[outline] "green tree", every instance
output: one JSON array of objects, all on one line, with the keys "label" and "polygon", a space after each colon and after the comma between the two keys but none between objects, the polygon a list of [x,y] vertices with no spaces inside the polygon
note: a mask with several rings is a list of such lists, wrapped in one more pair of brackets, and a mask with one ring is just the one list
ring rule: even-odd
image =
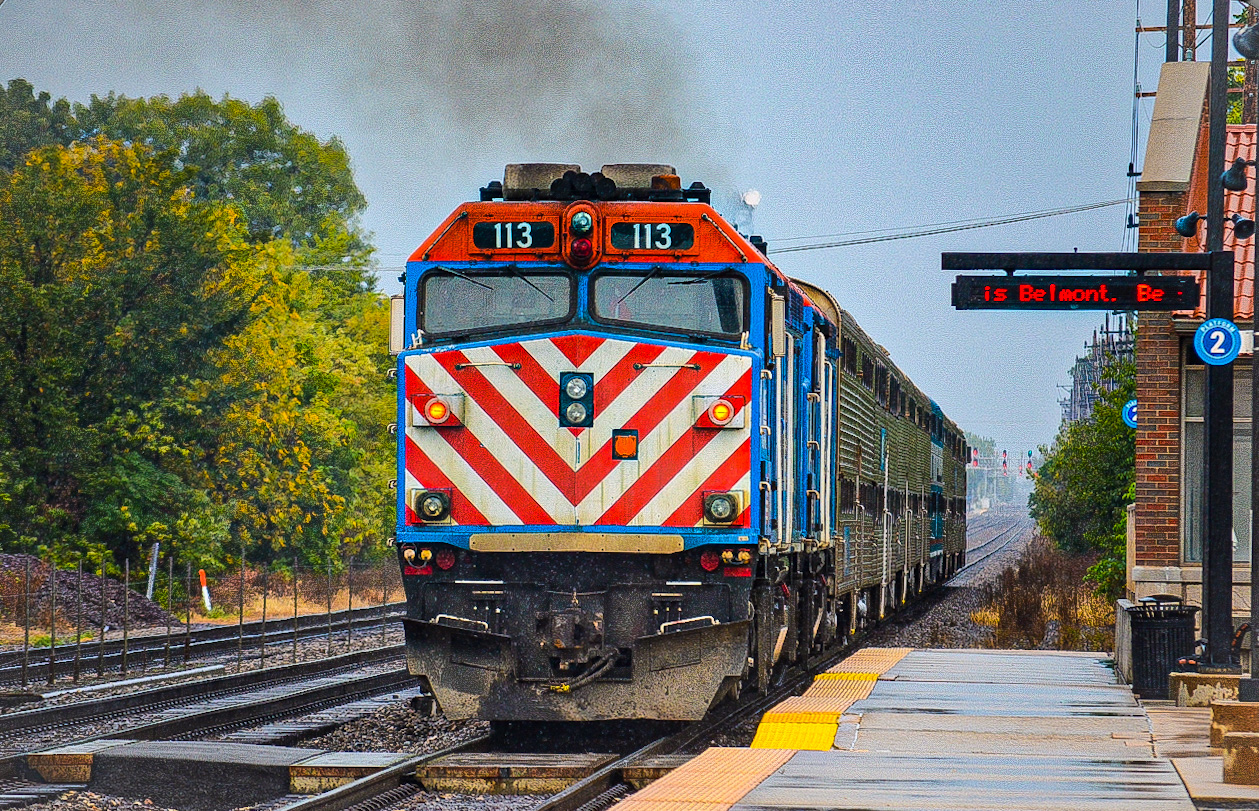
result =
[{"label": "green tree", "polygon": [[0,548],[138,558],[140,548],[157,541],[200,567],[218,568],[247,546],[251,557],[266,558],[286,546],[317,562],[380,546],[392,523],[393,448],[382,426],[392,420],[392,389],[387,379],[387,308],[371,286],[368,239],[356,219],[364,204],[339,141],[319,139],[289,122],[274,98],[255,104],[198,93],[178,98],[131,99],[112,94],[75,106],[14,80],[0,95]]},{"label": "green tree", "polygon": [[366,269],[370,246],[356,219],[367,203],[354,182],[347,153],[338,138],[323,141],[288,121],[278,100],[269,96],[255,105],[228,96],[218,101],[200,91],[173,100],[165,96],[135,99],[119,95],[93,96],[89,104],[74,106],[76,137],[103,135],[117,140],[142,143],[159,152],[168,151],[176,165],[189,169],[189,185],[197,199],[229,201],[241,209],[252,241],[258,244],[284,239],[295,247],[299,263],[316,268],[316,275],[334,280],[344,293],[372,287]]},{"label": "green tree", "polygon": [[389,489],[393,456],[387,433],[378,429],[392,419],[391,387],[384,376],[387,326],[380,316],[386,312],[380,297],[363,295],[354,300],[359,312],[347,322],[334,322],[324,317],[330,299],[338,295],[334,284],[293,268],[290,248],[276,242],[261,260],[268,266],[265,288],[252,304],[250,324],[211,353],[217,372],[188,393],[190,398],[207,416],[206,487],[228,511],[238,540],[267,554],[292,545],[314,560],[346,547],[353,553],[381,537],[393,509]]},{"label": "green tree", "polygon": [[1101,592],[1113,598],[1123,591],[1125,571],[1125,508],[1131,502],[1135,478],[1135,431],[1122,422],[1122,407],[1135,396],[1135,363],[1126,361],[1110,363],[1098,388],[1099,397],[1090,419],[1064,425],[1050,448],[1040,448],[1046,459],[1040,469],[1028,505],[1043,534],[1055,541],[1062,550],[1076,554],[1095,553],[1102,557],[1090,570],[1089,578]]},{"label": "green tree", "polygon": [[10,171],[20,164],[27,153],[37,147],[59,144],[66,145],[77,136],[70,104],[65,98],[54,101],[48,92],[36,93],[32,85],[24,79],[10,80],[7,89],[0,85],[0,171]]},{"label": "green tree", "polygon": [[0,395],[0,456],[11,481],[0,511],[8,542],[25,548],[104,545],[124,555],[132,551],[154,523],[167,524],[186,518],[196,499],[174,472],[186,450],[171,428],[190,415],[188,404],[175,396],[170,381],[209,373],[208,351],[242,326],[262,280],[236,210],[222,204],[195,202],[184,175],[145,147],[97,139],[87,143],[35,149],[0,185]]}]

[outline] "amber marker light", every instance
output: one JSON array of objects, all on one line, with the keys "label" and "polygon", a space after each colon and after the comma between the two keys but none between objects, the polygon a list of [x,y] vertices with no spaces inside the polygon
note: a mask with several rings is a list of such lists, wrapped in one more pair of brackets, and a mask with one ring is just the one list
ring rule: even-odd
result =
[{"label": "amber marker light", "polygon": [[723,399],[718,399],[709,407],[708,412],[709,419],[716,425],[723,426],[729,423],[733,418],[735,414],[735,409],[733,405],[729,400]]},{"label": "amber marker light", "polygon": [[434,398],[429,401],[425,408],[425,418],[432,423],[442,423],[449,417],[450,413],[448,406],[439,399]]},{"label": "amber marker light", "polygon": [[612,457],[617,460],[632,460],[638,458],[638,431],[631,429],[618,429],[613,431],[612,438]]}]

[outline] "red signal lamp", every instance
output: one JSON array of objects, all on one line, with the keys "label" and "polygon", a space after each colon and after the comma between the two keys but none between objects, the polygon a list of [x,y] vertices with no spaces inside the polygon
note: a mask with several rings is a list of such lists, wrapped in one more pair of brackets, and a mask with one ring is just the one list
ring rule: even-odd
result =
[{"label": "red signal lamp", "polygon": [[425,405],[425,416],[431,423],[440,424],[450,417],[449,407],[439,399],[433,398]]},{"label": "red signal lamp", "polygon": [[696,416],[696,428],[713,429],[743,428],[745,424],[744,410],[747,398],[737,395],[726,395],[721,397],[699,396],[694,397],[694,412]]},{"label": "red signal lamp", "polygon": [[564,259],[570,266],[581,269],[588,268],[598,260],[599,256],[600,225],[596,209],[588,202],[576,202],[566,210],[564,224],[564,238],[562,243]]},{"label": "red signal lamp", "polygon": [[593,257],[594,253],[594,248],[593,243],[589,238],[581,237],[576,239],[571,243],[570,250],[570,256],[575,263],[581,265],[589,264]]},{"label": "red signal lamp", "polygon": [[700,556],[700,564],[704,571],[711,572],[716,571],[721,564],[721,555],[715,550],[710,548],[704,550]]}]

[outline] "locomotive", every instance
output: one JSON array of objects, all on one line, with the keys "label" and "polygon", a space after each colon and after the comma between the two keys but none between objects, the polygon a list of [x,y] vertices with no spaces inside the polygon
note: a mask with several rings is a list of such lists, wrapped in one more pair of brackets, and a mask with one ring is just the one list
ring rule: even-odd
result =
[{"label": "locomotive", "polygon": [[404,626],[409,670],[426,684],[447,717],[521,721],[692,720],[743,689],[767,690],[778,669],[808,662],[948,577],[965,563],[966,441],[957,426],[905,376],[826,291],[781,273],[758,237],[741,234],[711,206],[710,191],[698,182],[685,187],[670,165],[616,164],[588,174],[572,164],[514,164],[444,221],[407,261],[403,294],[392,299],[391,349],[397,356],[398,521],[395,541],[407,602]]}]

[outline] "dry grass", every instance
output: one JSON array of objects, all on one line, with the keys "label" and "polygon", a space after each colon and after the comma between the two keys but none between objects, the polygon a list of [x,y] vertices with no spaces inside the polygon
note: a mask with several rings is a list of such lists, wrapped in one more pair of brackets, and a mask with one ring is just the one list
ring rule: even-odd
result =
[{"label": "dry grass", "polygon": [[999,648],[1075,650],[1093,651],[1112,650],[1114,642],[1113,607],[1095,595],[1091,587],[1083,582],[1083,576],[1094,561],[1092,557],[1067,555],[1046,539],[1038,537],[1029,545],[1016,564],[1003,571],[995,581],[984,588],[984,607],[971,615],[974,622],[994,629],[992,645]]}]

